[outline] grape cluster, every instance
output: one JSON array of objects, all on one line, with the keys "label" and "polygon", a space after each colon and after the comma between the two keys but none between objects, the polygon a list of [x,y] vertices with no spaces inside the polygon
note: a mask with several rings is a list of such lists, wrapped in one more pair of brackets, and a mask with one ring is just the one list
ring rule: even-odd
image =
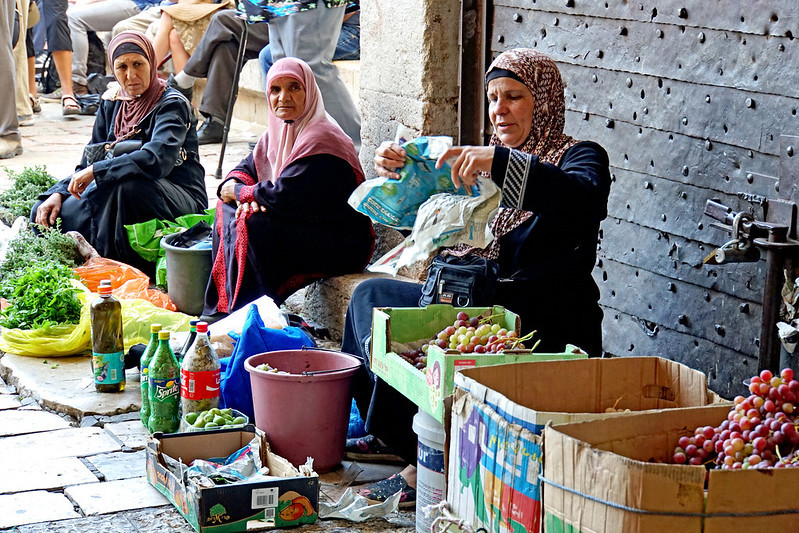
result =
[{"label": "grape cluster", "polygon": [[417,349],[403,352],[399,355],[408,362],[420,369],[425,369],[427,362],[427,354],[429,347],[434,345],[443,350],[453,349],[463,353],[488,354],[496,354],[513,349],[525,349],[523,342],[531,339],[534,332],[520,338],[517,332],[503,327],[499,324],[493,323],[494,315],[486,317],[474,316],[470,317],[465,311],[459,311],[452,325],[448,326],[439,332],[425,344]]},{"label": "grape cluster", "polygon": [[674,452],[673,462],[678,464],[705,465],[710,468],[734,469],[799,467],[799,433],[797,426],[795,406],[799,398],[799,384],[790,368],[784,368],[778,377],[768,370],[764,370],[750,380],[748,397],[738,396],[733,400],[733,407],[727,417],[718,427],[706,426],[697,428],[692,437],[684,436],[680,438]]}]

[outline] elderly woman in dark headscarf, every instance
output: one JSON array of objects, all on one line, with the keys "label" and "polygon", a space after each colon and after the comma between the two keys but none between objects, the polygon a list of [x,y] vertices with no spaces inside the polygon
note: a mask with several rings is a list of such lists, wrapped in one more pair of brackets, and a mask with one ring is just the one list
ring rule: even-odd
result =
[{"label": "elderly woman in dark headscarf", "polygon": [[129,245],[125,225],[156,219],[172,220],[184,214],[201,213],[209,206],[204,181],[204,170],[199,161],[195,116],[188,101],[178,91],[168,88],[158,76],[152,44],[142,33],[130,31],[118,34],[108,46],[108,59],[118,84],[106,92],[97,113],[90,143],[127,144],[126,153],[90,163],[85,153],[75,172],[41,195],[31,214],[31,220],[46,227],[53,226],[60,217],[62,231],[78,230],[102,256],[128,263],[150,274],[154,272],[154,265],[144,260]]},{"label": "elderly woman in dark headscarf", "polygon": [[[502,189],[502,204],[490,224],[495,238],[484,250],[460,244],[442,253],[459,256],[476,255],[497,261],[502,281],[494,302],[520,315],[524,332],[535,330],[539,352],[562,352],[567,343],[577,345],[593,356],[600,356],[602,311],[598,304],[599,292],[592,276],[599,224],[606,216],[610,182],[608,157],[604,149],[594,142],[575,140],[564,133],[565,115],[564,87],[556,64],[548,56],[531,49],[514,49],[498,55],[486,74],[489,117],[494,130],[489,147],[467,146],[454,147],[440,157],[438,167],[450,159],[454,184],[474,185],[477,175],[489,175]],[[407,462],[415,462],[416,440],[410,428],[415,408],[409,401],[368,372],[362,372],[354,394],[372,436],[359,444],[363,455],[368,456],[382,438]],[[353,293],[347,315],[341,350],[364,357],[368,347],[373,306],[417,307],[422,285],[386,279],[364,281]],[[399,178],[396,170],[404,165],[405,151],[396,144],[385,143],[376,150],[375,169],[380,176]],[[378,500],[400,489],[412,497],[414,470],[410,469],[361,492],[365,497]]]}]

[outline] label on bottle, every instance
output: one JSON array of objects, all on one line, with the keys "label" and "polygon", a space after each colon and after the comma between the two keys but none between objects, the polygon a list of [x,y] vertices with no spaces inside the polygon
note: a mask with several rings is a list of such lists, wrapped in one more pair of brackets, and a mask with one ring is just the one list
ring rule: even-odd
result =
[{"label": "label on bottle", "polygon": [[220,370],[192,372],[181,369],[181,397],[191,400],[198,400],[214,398],[220,396]]},{"label": "label on bottle", "polygon": [[165,403],[172,401],[177,401],[179,398],[180,389],[177,380],[173,378],[162,379],[149,377],[149,383],[150,397],[154,402]]},{"label": "label on bottle", "polygon": [[140,381],[141,385],[146,386],[148,385],[148,377],[149,371],[147,366],[142,366],[141,370],[140,371]]},{"label": "label on bottle", "polygon": [[92,357],[92,361],[95,384],[107,385],[120,383],[125,381],[125,360],[123,351],[112,353],[101,353],[93,352]]}]

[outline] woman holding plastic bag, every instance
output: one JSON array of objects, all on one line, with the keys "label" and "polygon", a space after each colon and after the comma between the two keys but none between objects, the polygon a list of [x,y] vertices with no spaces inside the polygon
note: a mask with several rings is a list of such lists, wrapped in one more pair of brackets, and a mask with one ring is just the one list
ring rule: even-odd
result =
[{"label": "woman holding plastic bag", "polygon": [[[489,175],[502,189],[501,207],[489,224],[495,239],[484,249],[459,244],[443,252],[451,256],[480,257],[497,262],[500,281],[493,301],[475,305],[502,305],[519,315],[524,330],[535,330],[541,352],[562,352],[567,343],[577,345],[592,356],[600,356],[602,311],[598,304],[599,292],[591,274],[596,258],[596,242],[600,223],[606,216],[610,185],[609,160],[604,148],[593,142],[578,141],[564,133],[565,115],[564,87],[556,64],[548,56],[531,49],[512,49],[497,56],[486,74],[489,117],[494,130],[489,147],[455,146],[439,158],[437,167],[450,160],[454,185],[473,185],[478,175]],[[354,395],[372,438],[354,449],[364,458],[381,439],[410,464],[415,464],[416,438],[410,428],[417,409],[410,401],[370,373],[367,361],[354,387]],[[372,307],[418,307],[423,285],[388,279],[375,279],[362,282],[353,293],[347,313],[342,350],[368,360]],[[360,491],[367,498],[379,501],[401,489],[406,503],[415,497],[415,468],[409,466],[403,472]],[[395,171],[404,165],[405,151],[396,144],[385,143],[376,150],[375,168],[379,176],[400,177]]]},{"label": "woman holding plastic bag", "polygon": [[259,140],[251,154],[232,170],[219,188],[213,242],[213,264],[211,278],[206,289],[204,314],[208,316],[231,312],[264,295],[270,296],[278,305],[297,290],[322,277],[362,272],[371,257],[374,246],[374,234],[370,219],[347,204],[350,193],[363,181],[364,176],[353,142],[325,111],[323,100],[310,67],[303,60],[287,57],[277,61],[269,71],[266,82],[269,111],[268,129]]}]

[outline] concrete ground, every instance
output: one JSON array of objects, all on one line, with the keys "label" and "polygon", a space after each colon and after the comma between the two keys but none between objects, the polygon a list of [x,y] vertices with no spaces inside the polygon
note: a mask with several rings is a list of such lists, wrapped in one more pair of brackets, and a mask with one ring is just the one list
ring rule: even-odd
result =
[{"label": "concrete ground", "polygon": [[[0,354],[0,457],[4,458],[3,474],[0,478],[0,529],[31,533],[55,531],[88,533],[133,532],[189,532],[193,530],[172,505],[146,481],[144,451],[148,436],[138,418],[140,392],[136,372],[129,373],[126,391],[120,394],[102,394],[94,392],[88,357],[44,358]],[[24,154],[15,158],[0,161],[1,167],[18,171],[33,165],[45,165],[50,173],[59,178],[68,176],[79,160],[83,147],[90,137],[93,117],[62,118],[59,104],[43,102],[43,109],[33,126],[22,128]],[[345,461],[339,469],[321,476],[321,500],[334,503],[348,486],[355,487],[384,478],[400,469],[398,465],[362,464]],[[343,520],[319,520],[316,524],[303,526],[298,531],[335,531],[340,533],[382,531],[415,532],[415,514],[412,508],[363,523],[354,523]],[[234,119],[224,159],[223,175],[249,153],[248,142],[256,140],[264,127]],[[221,144],[200,146],[211,206],[219,182],[214,177],[218,164]],[[10,185],[6,173],[0,171],[0,191]]]}]

